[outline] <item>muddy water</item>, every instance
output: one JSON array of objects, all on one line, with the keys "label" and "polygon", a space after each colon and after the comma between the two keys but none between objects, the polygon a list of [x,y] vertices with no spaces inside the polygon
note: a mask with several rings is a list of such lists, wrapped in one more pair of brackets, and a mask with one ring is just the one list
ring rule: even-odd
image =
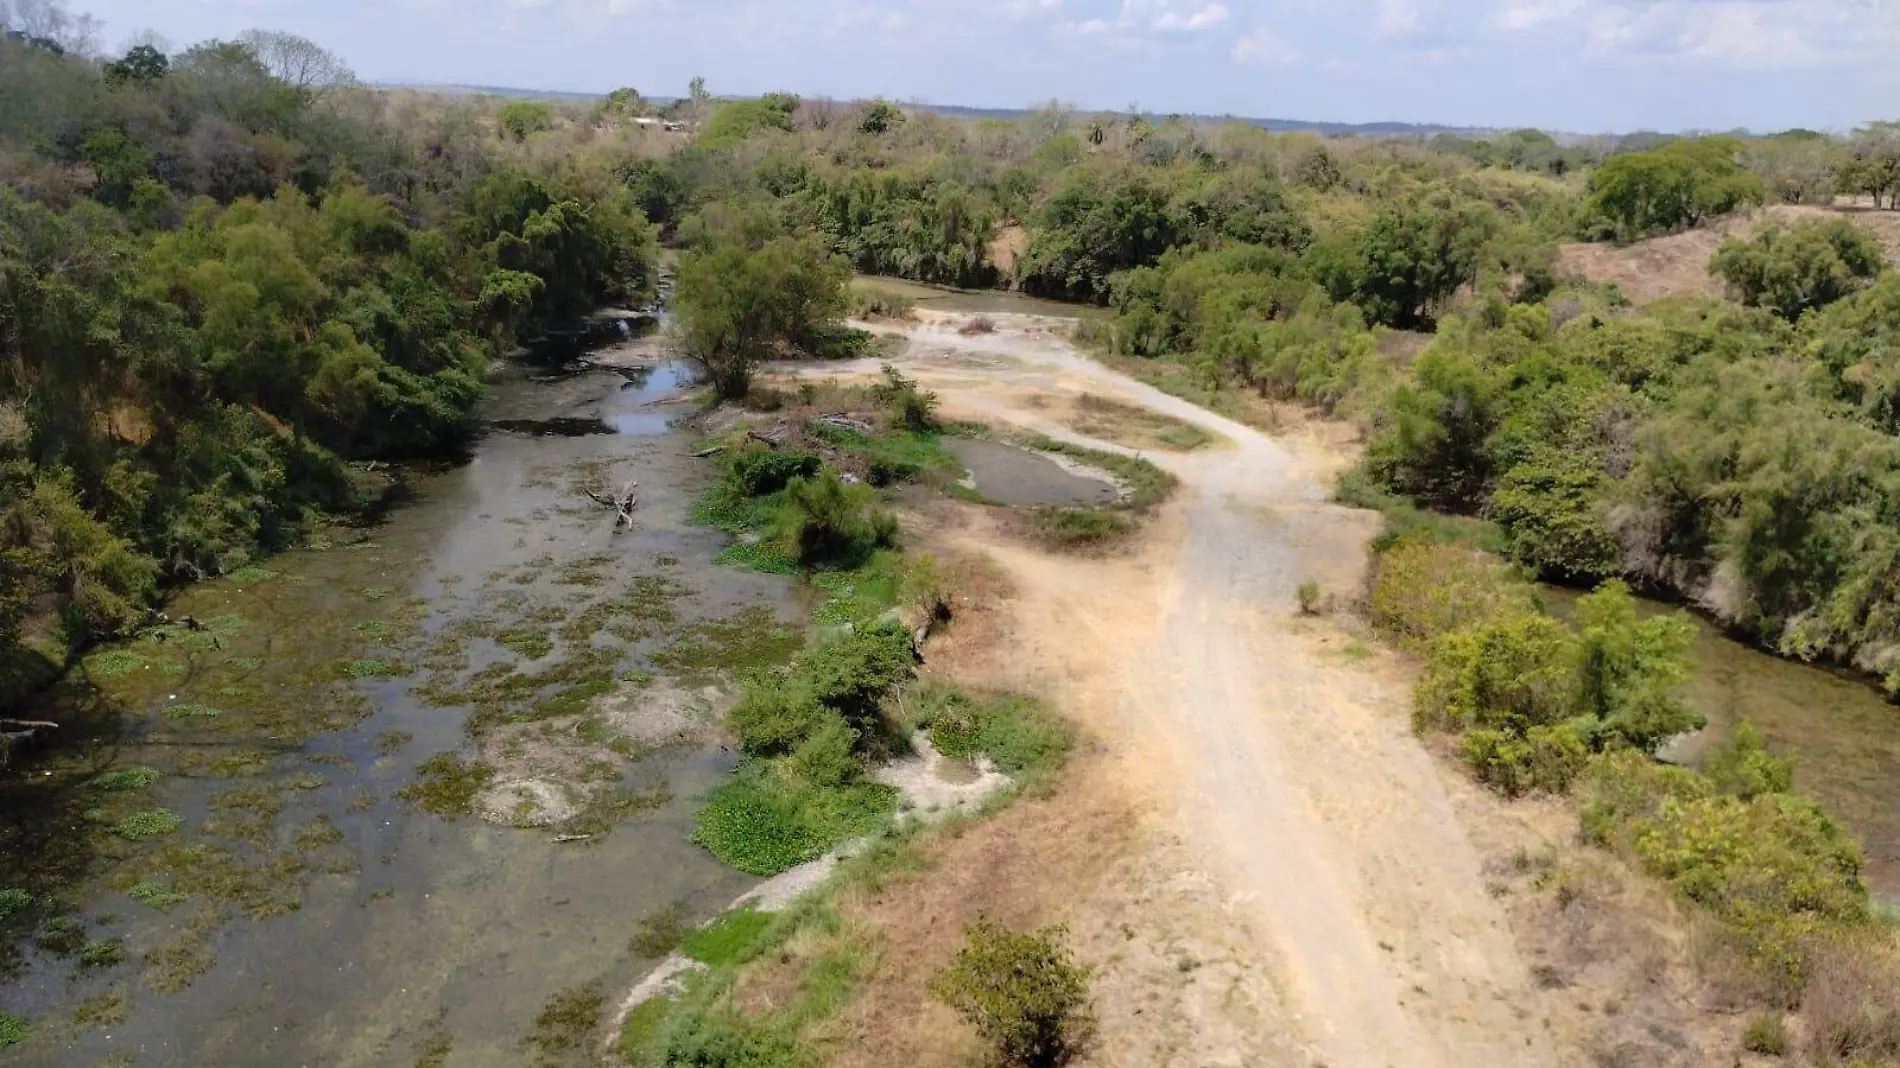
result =
[{"label": "muddy water", "polygon": [[[1826,807],[1861,837],[1867,851],[1869,880],[1885,897],[1900,898],[1900,710],[1864,681],[1841,673],[1774,657],[1728,637],[1718,628],[1698,618],[1699,638],[1694,648],[1695,674],[1686,695],[1709,719],[1709,728],[1678,743],[1673,754],[1692,763],[1730,738],[1737,722],[1752,721],[1773,751],[1798,753],[1796,786],[1822,800]],[[1565,614],[1578,595],[1574,591],[1546,588],[1553,609]],[[1648,612],[1670,611],[1666,605],[1647,603]]]},{"label": "muddy water", "polygon": [[[0,1010],[34,1020],[32,1037],[0,1055],[0,1063],[44,1065],[407,1065],[446,1048],[446,1066],[520,1065],[534,1059],[523,1042],[551,994],[598,981],[611,996],[643,967],[627,940],[642,915],[681,902],[689,917],[710,915],[752,883],[686,841],[696,800],[730,770],[732,758],[713,745],[676,746],[595,763],[633,803],[584,842],[557,843],[554,833],[431,814],[397,797],[431,755],[470,751],[467,707],[437,707],[416,694],[420,683],[515,657],[494,640],[495,627],[529,616],[554,633],[581,605],[621,595],[640,576],[666,581],[671,601],[645,610],[664,625],[622,628],[623,642],[563,635],[538,665],[604,646],[617,669],[636,670],[694,623],[765,603],[787,621],[797,616],[787,580],[712,566],[723,537],[685,522],[704,471],[689,456],[690,434],[672,428],[683,371],[665,366],[541,377],[513,368],[494,384],[488,416],[497,424],[463,465],[414,477],[411,498],[375,527],[325,529],[309,545],[193,589],[170,608],[176,626],[102,654],[55,700],[76,744],[43,757],[0,795],[0,886],[33,890],[35,906],[6,925],[16,940]],[[616,534],[612,515],[580,492],[639,482],[638,527]],[[161,773],[144,789],[105,791],[96,776],[137,766]],[[140,813],[176,812],[182,826],[140,841]],[[82,952],[121,939],[116,953]]]},{"label": "muddy water", "polygon": [[987,499],[1009,507],[1060,506],[1101,506],[1114,503],[1119,496],[1115,487],[1104,480],[1072,472],[1044,454],[1004,444],[976,439],[944,438],[941,445],[961,462],[970,474],[969,485]]}]

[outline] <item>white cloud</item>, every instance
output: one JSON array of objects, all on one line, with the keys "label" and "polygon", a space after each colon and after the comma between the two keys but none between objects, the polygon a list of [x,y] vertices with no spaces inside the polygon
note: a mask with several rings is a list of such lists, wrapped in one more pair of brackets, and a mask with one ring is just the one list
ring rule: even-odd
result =
[{"label": "white cloud", "polygon": [[1510,0],[1496,13],[1495,22],[1501,28],[1508,31],[1521,31],[1531,29],[1549,22],[1568,20],[1587,6],[1585,0]]},{"label": "white cloud", "polygon": [[1379,0],[1373,24],[1374,32],[1381,36],[1400,36],[1412,33],[1419,29],[1422,19],[1422,14],[1418,0]]},{"label": "white cloud", "polygon": [[1679,57],[1737,69],[1772,69],[1807,66],[1865,56],[1885,26],[1889,39],[1900,24],[1900,11],[1893,0],[1495,0],[1488,20],[1494,29],[1507,33],[1544,33],[1553,41],[1581,36],[1588,56]]},{"label": "white cloud", "polygon": [[1151,28],[1156,31],[1201,31],[1223,22],[1229,15],[1229,9],[1222,3],[1213,2],[1194,12],[1185,14],[1171,10],[1163,12],[1152,21]]},{"label": "white cloud", "polygon": [[1298,50],[1265,28],[1255,30],[1237,40],[1230,54],[1236,62],[1276,66],[1297,63],[1302,57]]}]

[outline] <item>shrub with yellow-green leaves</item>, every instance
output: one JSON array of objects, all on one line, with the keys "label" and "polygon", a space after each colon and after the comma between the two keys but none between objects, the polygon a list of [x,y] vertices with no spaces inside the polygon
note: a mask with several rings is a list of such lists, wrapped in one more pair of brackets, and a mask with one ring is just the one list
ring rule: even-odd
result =
[{"label": "shrub with yellow-green leaves", "polygon": [[[1583,827],[1587,837],[1626,854],[1689,901],[1709,909],[1761,978],[1791,1000],[1810,974],[1819,937],[1867,922],[1872,914],[1859,843],[1812,799],[1769,787],[1786,786],[1782,774],[1712,777],[1691,770],[1661,766],[1637,753],[1625,751],[1599,758],[1588,772]],[[1725,768],[1786,767],[1761,753],[1759,738],[1747,731],[1711,762]]]}]

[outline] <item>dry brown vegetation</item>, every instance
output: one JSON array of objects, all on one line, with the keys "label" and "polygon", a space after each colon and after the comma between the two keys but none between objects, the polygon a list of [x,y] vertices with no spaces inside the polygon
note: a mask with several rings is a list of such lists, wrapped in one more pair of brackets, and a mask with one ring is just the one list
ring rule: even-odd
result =
[{"label": "dry brown vegetation", "polygon": [[1900,264],[1900,213],[1802,205],[1776,205],[1724,216],[1708,226],[1619,246],[1607,243],[1574,243],[1561,246],[1561,265],[1592,283],[1614,283],[1625,298],[1640,306],[1671,296],[1688,295],[1724,296],[1722,282],[1708,273],[1709,260],[1729,237],[1750,239],[1765,227],[1844,216],[1874,235],[1891,263]]}]

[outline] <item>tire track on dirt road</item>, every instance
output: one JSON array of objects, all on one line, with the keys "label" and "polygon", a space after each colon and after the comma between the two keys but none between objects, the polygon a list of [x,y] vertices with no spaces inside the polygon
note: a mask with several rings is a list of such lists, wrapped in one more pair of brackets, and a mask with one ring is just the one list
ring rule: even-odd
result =
[{"label": "tire track on dirt road", "polygon": [[1033,552],[996,553],[1034,591],[1036,567],[1093,568],[1102,581],[1080,580],[1081,612],[1108,621],[1131,612],[1160,613],[1141,625],[1153,637],[1132,649],[1104,646],[1102,669],[1125,680],[1110,721],[1089,726],[1138,762],[1145,753],[1174,766],[1163,807],[1192,854],[1225,890],[1232,917],[1253,930],[1310,1057],[1333,1068],[1451,1068],[1554,1065],[1540,1000],[1428,754],[1408,731],[1406,688],[1342,663],[1294,613],[1298,583],[1312,579],[1337,592],[1357,587],[1376,519],[1332,504],[1326,475],[1337,459],[1268,437],[1089,361],[1033,320],[998,316],[998,333],[966,338],[935,316],[910,330],[904,366],[956,407],[1070,440],[1083,440],[1023,400],[1029,391],[1108,394],[1223,435],[1232,447],[1149,458],[1179,476],[1183,486],[1159,526],[1179,533],[1173,544],[1150,546],[1140,565],[1114,560],[1038,564]]}]

